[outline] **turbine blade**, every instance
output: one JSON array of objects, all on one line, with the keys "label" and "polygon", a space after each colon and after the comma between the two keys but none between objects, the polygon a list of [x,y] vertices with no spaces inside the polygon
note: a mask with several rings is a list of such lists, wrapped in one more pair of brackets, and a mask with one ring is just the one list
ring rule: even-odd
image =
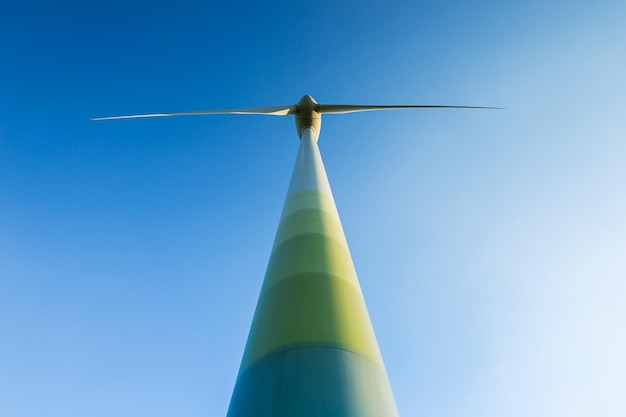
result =
[{"label": "turbine blade", "polygon": [[435,109],[452,108],[475,109],[503,109],[498,107],[468,106],[435,105],[349,105],[319,104],[317,109],[320,113],[327,114],[341,114],[357,112],[382,110],[405,109]]},{"label": "turbine blade", "polygon": [[232,114],[252,114],[269,115],[282,116],[295,113],[296,109],[295,104],[290,106],[278,106],[240,109],[220,110],[206,110],[186,112],[160,113],[128,115],[91,118],[91,120],[106,120],[123,119],[144,118],[161,117],[180,116],[203,115]]}]

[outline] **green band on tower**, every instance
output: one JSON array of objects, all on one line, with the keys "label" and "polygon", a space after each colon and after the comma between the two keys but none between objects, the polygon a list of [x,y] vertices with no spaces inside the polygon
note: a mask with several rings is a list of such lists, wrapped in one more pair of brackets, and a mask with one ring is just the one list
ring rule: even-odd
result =
[{"label": "green band on tower", "polygon": [[395,417],[398,413],[328,181],[317,144],[317,131],[304,128],[297,158],[285,203],[228,413],[228,417]]}]

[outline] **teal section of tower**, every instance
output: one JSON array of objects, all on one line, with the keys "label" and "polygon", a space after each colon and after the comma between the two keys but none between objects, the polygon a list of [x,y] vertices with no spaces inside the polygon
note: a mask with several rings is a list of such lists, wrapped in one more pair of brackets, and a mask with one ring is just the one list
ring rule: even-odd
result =
[{"label": "teal section of tower", "polygon": [[397,413],[392,393],[383,370],[365,358],[346,350],[324,345],[310,345],[284,350],[264,359],[239,375],[229,411],[228,417],[281,417],[285,416],[302,417],[396,417]]},{"label": "teal section of tower", "polygon": [[254,317],[227,417],[293,417],[334,416],[397,417],[397,410],[357,277],[321,159],[315,137],[304,133],[300,148]]}]

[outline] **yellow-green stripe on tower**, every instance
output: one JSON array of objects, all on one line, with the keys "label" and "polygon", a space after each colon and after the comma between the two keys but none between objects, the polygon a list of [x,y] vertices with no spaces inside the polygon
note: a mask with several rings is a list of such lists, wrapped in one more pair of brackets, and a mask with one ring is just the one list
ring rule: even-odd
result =
[{"label": "yellow-green stripe on tower", "polygon": [[398,413],[331,191],[317,144],[318,131],[306,127],[302,132],[299,151],[258,303],[227,417],[396,417]]}]

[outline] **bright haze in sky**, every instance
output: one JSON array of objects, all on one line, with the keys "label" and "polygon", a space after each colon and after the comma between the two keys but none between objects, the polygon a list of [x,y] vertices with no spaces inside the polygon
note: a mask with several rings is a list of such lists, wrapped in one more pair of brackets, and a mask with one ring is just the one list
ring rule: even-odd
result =
[{"label": "bright haze in sky", "polygon": [[320,103],[375,104],[430,104],[500,106],[507,110],[421,110],[324,116],[319,145],[401,416],[443,417],[616,417],[626,415],[626,29],[626,3],[618,1],[434,2],[204,2],[117,1],[102,3],[24,1],[0,7],[0,417],[206,417],[226,414],[298,146],[293,116],[212,116],[90,122],[92,116],[288,105],[309,93]]}]

